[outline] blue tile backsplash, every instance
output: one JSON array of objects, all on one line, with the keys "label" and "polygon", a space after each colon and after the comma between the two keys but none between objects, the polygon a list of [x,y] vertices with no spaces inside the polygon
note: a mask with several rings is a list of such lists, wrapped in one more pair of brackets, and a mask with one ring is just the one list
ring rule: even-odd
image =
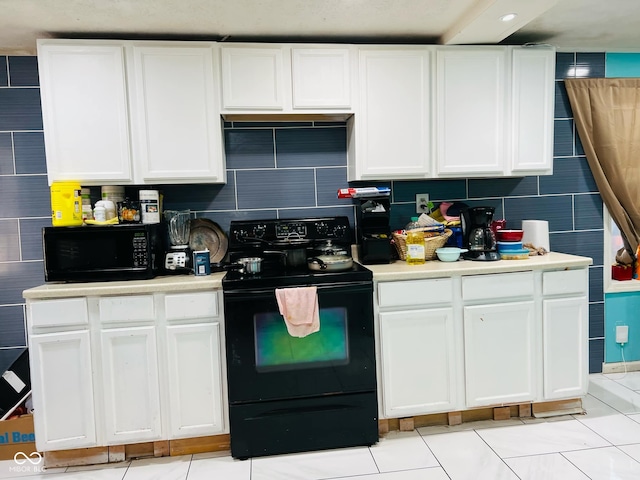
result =
[{"label": "blue tile backsplash", "polygon": [[[507,218],[509,228],[519,228],[523,219],[545,219],[550,221],[551,250],[594,257],[594,265],[590,270],[590,370],[599,372],[604,358],[603,233],[602,204],[577,138],[563,80],[567,76],[604,76],[605,53],[557,53],[554,158],[554,175],[501,179],[471,179],[359,182],[351,186],[384,185],[392,188],[391,227],[401,229],[415,213],[415,193],[428,193],[432,201],[457,200],[471,205],[488,205],[496,207],[496,218]],[[211,218],[226,230],[231,219],[292,218],[304,216],[346,215],[354,222],[354,207],[350,200],[337,200],[336,189],[347,186],[346,126],[339,122],[225,122],[224,131],[227,167],[227,185],[162,185],[166,209],[192,209],[198,217]],[[36,57],[0,57],[0,249],[0,349],[25,347],[23,290],[44,283],[40,227],[50,224],[50,206],[47,182]]]}]

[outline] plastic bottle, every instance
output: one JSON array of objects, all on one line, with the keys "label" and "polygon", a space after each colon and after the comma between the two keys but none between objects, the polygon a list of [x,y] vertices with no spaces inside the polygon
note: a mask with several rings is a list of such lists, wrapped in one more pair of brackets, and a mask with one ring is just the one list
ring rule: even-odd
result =
[{"label": "plastic bottle", "polygon": [[96,204],[96,205],[93,211],[94,219],[97,221],[106,221],[106,210],[104,206]]},{"label": "plastic bottle", "polygon": [[418,217],[412,217],[410,223],[405,228],[407,236],[406,240],[407,248],[406,260],[407,264],[414,265],[425,264],[425,250],[424,235],[422,231],[416,229],[420,228],[418,221]]}]

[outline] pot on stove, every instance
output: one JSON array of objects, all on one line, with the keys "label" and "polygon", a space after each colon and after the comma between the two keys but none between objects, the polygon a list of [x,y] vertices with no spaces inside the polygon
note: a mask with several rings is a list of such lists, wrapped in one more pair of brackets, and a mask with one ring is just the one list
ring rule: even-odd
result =
[{"label": "pot on stove", "polygon": [[343,271],[351,269],[353,265],[353,260],[351,256],[342,254],[336,255],[319,255],[308,259],[307,262],[308,268],[313,271],[327,271],[325,272]]},{"label": "pot on stove", "polygon": [[263,258],[259,257],[244,257],[237,260],[235,264],[241,265],[244,273],[251,274],[256,274],[261,273]]},{"label": "pot on stove", "polygon": [[330,239],[315,246],[312,250],[313,256],[324,255],[342,255],[349,256],[349,252],[343,246],[335,245]]}]

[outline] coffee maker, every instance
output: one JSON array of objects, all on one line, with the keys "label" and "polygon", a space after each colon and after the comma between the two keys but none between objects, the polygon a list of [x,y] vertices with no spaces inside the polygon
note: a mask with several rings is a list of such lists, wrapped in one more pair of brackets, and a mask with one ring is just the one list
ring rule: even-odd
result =
[{"label": "coffee maker", "polygon": [[493,217],[495,211],[495,207],[482,206],[463,209],[460,214],[464,247],[469,250],[461,256],[466,259],[480,261],[493,261],[500,260],[500,256],[495,248],[497,247],[495,236],[490,227]]},{"label": "coffee maker", "polygon": [[357,241],[359,248],[359,259],[362,264],[385,264],[390,263],[391,259],[390,232],[390,201],[388,196],[374,196],[372,197],[359,197],[356,199],[357,219],[358,224],[357,233]]},{"label": "coffee maker", "polygon": [[189,273],[192,267],[191,250],[189,246],[191,212],[187,210],[178,211],[174,210],[165,210],[164,217],[166,222],[170,246],[165,255],[165,259],[164,266],[167,273]]}]

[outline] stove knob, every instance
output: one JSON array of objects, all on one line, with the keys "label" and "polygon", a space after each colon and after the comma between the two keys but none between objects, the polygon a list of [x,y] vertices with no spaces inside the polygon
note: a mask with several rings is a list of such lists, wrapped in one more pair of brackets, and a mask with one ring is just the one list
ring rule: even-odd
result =
[{"label": "stove knob", "polygon": [[328,231],[328,225],[324,222],[318,222],[316,225],[316,229],[317,233],[321,236],[326,236],[326,235]]},{"label": "stove knob", "polygon": [[347,228],[343,225],[338,225],[340,226],[335,226],[333,230],[333,236],[337,238],[340,238],[344,236],[346,229]]},{"label": "stove knob", "polygon": [[257,238],[261,238],[265,235],[266,227],[265,225],[257,225],[254,229],[253,233],[253,237]]}]

